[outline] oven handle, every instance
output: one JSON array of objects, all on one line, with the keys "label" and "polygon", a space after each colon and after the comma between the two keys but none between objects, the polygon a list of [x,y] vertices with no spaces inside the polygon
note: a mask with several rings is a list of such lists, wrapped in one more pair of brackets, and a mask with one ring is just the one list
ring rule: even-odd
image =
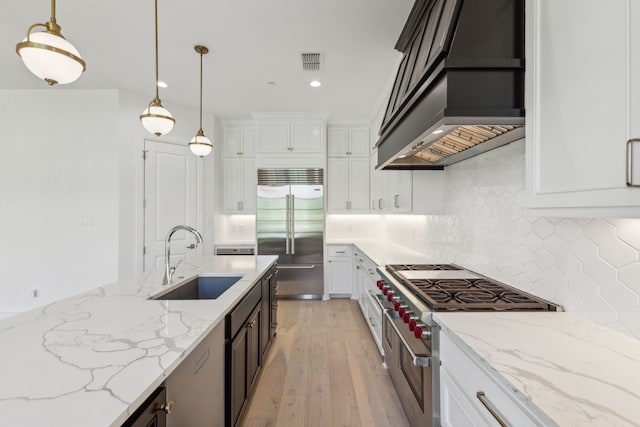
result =
[{"label": "oven handle", "polygon": [[368,292],[371,298],[372,298],[382,311],[385,311],[386,309],[383,305],[381,299],[378,297],[380,296],[371,290],[368,290]]},{"label": "oven handle", "polygon": [[394,329],[396,333],[402,342],[403,345],[408,352],[412,359],[414,366],[419,367],[431,367],[432,363],[432,359],[431,355],[421,354],[417,354],[413,351],[403,335],[395,324],[394,319],[389,315],[390,309],[385,309],[384,313],[390,326]]}]

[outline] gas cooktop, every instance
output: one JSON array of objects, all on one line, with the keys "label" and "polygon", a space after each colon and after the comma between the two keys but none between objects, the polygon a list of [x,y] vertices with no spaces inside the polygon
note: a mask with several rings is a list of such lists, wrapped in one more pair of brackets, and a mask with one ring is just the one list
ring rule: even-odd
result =
[{"label": "gas cooktop", "polygon": [[422,300],[432,311],[454,311],[458,310],[473,311],[493,311],[516,310],[539,311],[556,311],[558,307],[551,303],[499,282],[492,280],[453,264],[421,264],[405,265],[395,264],[386,266],[386,270]]}]

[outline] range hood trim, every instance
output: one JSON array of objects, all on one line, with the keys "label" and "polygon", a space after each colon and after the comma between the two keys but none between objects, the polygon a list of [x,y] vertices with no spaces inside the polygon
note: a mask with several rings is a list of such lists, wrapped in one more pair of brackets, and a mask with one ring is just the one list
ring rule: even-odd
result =
[{"label": "range hood trim", "polygon": [[[495,117],[473,117],[473,124],[490,126],[495,125],[516,126],[516,128],[486,141],[447,157],[438,162],[433,163],[413,156],[414,154],[427,148],[439,139],[461,126],[469,125],[470,121],[469,117],[455,117],[447,116],[442,118],[420,135],[402,148],[392,157],[375,167],[376,170],[403,169],[421,169],[440,170],[447,166],[461,161],[482,153],[521,139],[525,137],[524,118],[520,117],[507,118],[503,116]],[[444,132],[436,134],[432,133],[441,128]]]}]

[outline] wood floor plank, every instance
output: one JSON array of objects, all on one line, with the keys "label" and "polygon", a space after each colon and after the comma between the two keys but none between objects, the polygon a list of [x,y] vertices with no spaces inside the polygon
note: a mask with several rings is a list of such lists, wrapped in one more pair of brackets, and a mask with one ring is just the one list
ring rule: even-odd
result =
[{"label": "wood floor plank", "polygon": [[348,299],[336,299],[327,301],[303,301],[287,300],[279,301],[278,326],[277,333],[257,384],[256,389],[241,423],[241,427],[289,427],[388,426],[401,427],[409,425],[387,372],[383,367],[381,357],[357,303]]}]

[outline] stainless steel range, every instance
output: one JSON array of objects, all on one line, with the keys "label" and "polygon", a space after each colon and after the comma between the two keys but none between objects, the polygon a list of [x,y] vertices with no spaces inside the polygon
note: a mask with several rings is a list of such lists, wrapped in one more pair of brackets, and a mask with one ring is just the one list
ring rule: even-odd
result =
[{"label": "stainless steel range", "polygon": [[392,264],[378,270],[382,278],[377,284],[382,293],[379,297],[384,310],[383,323],[383,344],[386,364],[411,425],[435,427],[440,426],[439,399],[439,337],[437,325],[432,321],[432,312],[437,311],[559,311],[560,307],[547,301],[453,264]]}]

